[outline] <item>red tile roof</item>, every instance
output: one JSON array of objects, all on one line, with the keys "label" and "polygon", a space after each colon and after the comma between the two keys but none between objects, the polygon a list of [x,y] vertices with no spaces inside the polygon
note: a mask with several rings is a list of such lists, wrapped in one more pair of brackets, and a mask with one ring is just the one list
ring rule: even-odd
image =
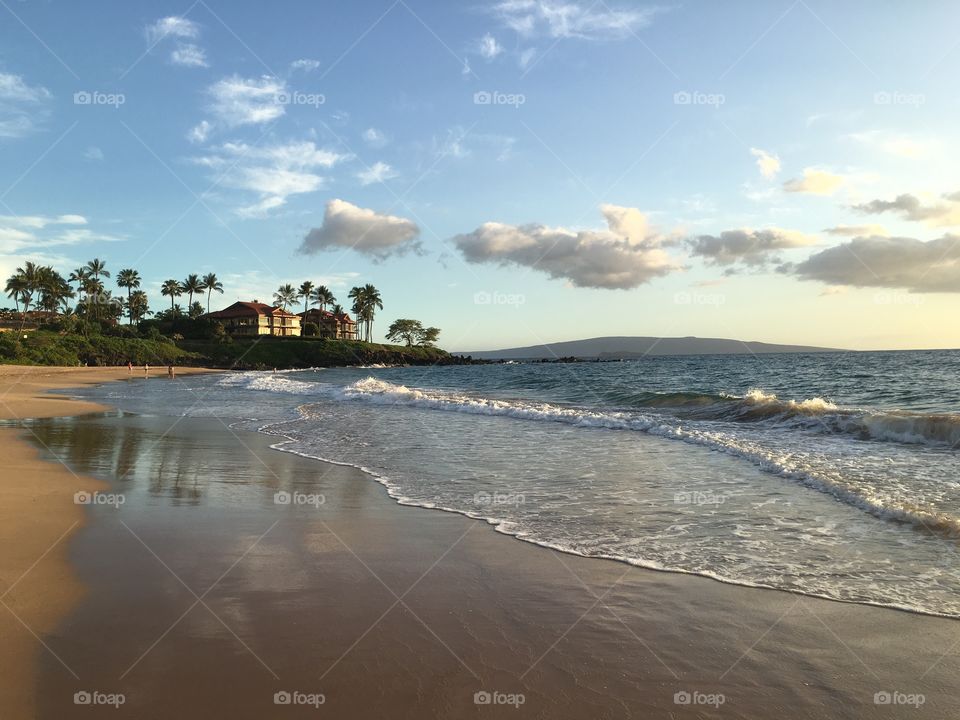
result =
[{"label": "red tile roof", "polygon": [[257,302],[247,302],[239,301],[222,310],[209,313],[206,317],[227,319],[231,318],[256,316],[297,317],[295,314],[286,311],[281,308]]}]

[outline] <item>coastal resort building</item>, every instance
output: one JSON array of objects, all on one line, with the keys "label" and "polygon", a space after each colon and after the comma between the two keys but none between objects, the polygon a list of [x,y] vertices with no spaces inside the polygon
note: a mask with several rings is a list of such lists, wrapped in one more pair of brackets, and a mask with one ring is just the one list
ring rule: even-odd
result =
[{"label": "coastal resort building", "polygon": [[309,322],[317,326],[319,336],[330,339],[357,340],[356,322],[345,312],[338,315],[328,311],[314,308],[298,314],[302,327],[306,327]]},{"label": "coastal resort building", "polygon": [[301,326],[300,317],[281,308],[268,305],[257,301],[247,302],[238,301],[225,309],[207,314],[205,317],[216,320],[223,324],[225,330],[230,336],[244,337],[248,336],[253,337],[267,335],[284,337],[301,335]]}]

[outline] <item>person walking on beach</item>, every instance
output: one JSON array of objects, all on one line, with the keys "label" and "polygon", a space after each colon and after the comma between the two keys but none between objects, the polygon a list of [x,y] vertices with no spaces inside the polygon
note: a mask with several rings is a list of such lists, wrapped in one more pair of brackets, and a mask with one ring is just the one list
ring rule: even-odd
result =
[{"label": "person walking on beach", "polygon": [[146,377],[148,376],[150,367],[148,363],[144,363],[144,376]]},{"label": "person walking on beach", "polygon": [[173,365],[172,364],[168,366],[168,378],[170,379],[174,379],[175,375],[175,370]]},{"label": "person walking on beach", "polygon": [[133,367],[132,361],[129,361],[128,359],[128,372],[132,375]]}]

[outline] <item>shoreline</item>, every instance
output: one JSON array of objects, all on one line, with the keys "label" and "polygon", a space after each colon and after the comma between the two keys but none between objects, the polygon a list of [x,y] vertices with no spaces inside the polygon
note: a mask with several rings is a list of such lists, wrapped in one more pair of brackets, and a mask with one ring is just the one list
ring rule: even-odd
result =
[{"label": "shoreline", "polygon": [[[28,636],[40,658],[40,718],[73,716],[72,693],[91,687],[127,693],[126,717],[149,711],[166,716],[273,717],[272,694],[283,690],[321,691],[336,717],[484,717],[471,698],[478,691],[521,692],[533,717],[630,717],[645,710],[658,716],[765,717],[859,717],[875,711],[875,692],[927,692],[927,704],[910,717],[938,717],[951,700],[955,620],[720,582],[703,576],[642,568],[613,559],[587,558],[513,538],[469,516],[398,503],[375,477],[357,468],[274,449],[278,437],[241,430],[239,435],[211,418],[184,419],[172,433],[158,417],[90,415],[68,424],[57,421],[35,424],[33,436],[8,442],[48,448],[34,453],[33,467],[51,469],[74,491],[72,473],[50,460],[61,455],[78,475],[120,491],[114,467],[116,448],[127,448],[136,460],[122,487],[130,494],[122,512],[90,508],[95,521],[73,539],[68,565],[63,541],[45,560],[63,567],[73,591],[51,625],[52,646],[65,665]],[[162,635],[193,601],[123,528],[126,523],[196,592],[218,584],[226,568],[232,571],[206,601],[219,624],[200,607],[166,636]],[[324,492],[322,515],[274,506],[274,491]],[[676,705],[675,694],[724,693],[726,703],[719,708]],[[211,698],[203,689],[227,682],[238,686],[235,699]],[[249,557],[242,551],[264,533],[267,537]],[[64,379],[61,388],[106,381]],[[202,459],[201,475],[179,472]],[[107,408],[64,398],[70,407]],[[64,666],[76,668],[84,680],[75,680]],[[72,503],[60,510],[84,514]],[[141,665],[130,663],[149,647]],[[104,644],[104,627],[116,639]]]},{"label": "shoreline", "polygon": [[[107,487],[103,481],[75,474],[67,465],[50,460],[26,438],[30,429],[8,426],[0,427],[0,454],[4,457],[7,471],[0,487],[0,664],[0,716],[26,718],[34,715],[36,670],[41,653],[46,652],[42,640],[82,598],[85,592],[67,558],[69,541],[86,522],[84,507],[74,503],[73,494],[79,491],[93,492]],[[132,377],[127,368],[75,368],[0,365],[0,421],[71,416],[110,411],[110,407],[54,394],[50,391],[142,377],[142,368],[135,368]],[[202,369],[177,369],[183,375],[206,371]],[[152,379],[162,377],[159,368]]]}]

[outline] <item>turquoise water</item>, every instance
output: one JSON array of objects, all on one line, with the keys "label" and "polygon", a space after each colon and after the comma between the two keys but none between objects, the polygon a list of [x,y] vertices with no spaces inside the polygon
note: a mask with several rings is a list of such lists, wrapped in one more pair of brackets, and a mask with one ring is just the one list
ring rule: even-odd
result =
[{"label": "turquoise water", "polygon": [[358,368],[186,378],[176,383],[135,381],[88,391],[128,410],[162,415],[217,416],[277,437],[276,449],[361,467],[383,484],[398,502],[453,511],[484,519],[517,538],[583,555],[611,558],[651,568],[704,575],[728,582],[960,617],[960,495],[958,453],[960,442],[960,352],[924,352],[655,358],[620,363],[526,364],[424,368]]}]

